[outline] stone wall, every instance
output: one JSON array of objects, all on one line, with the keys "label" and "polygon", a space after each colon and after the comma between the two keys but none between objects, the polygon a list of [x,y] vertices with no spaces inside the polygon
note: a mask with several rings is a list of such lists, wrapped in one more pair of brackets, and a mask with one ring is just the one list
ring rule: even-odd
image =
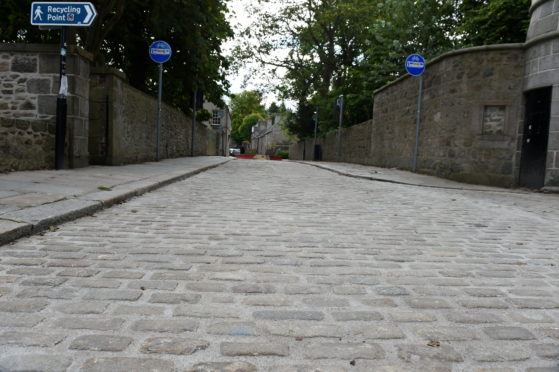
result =
[{"label": "stone wall", "polygon": [[[116,165],[156,160],[156,119],[157,103],[156,99],[130,86],[125,82],[123,74],[113,70],[92,71],[90,93],[91,99],[89,149],[94,164]],[[161,116],[160,151],[160,159],[191,155],[191,118],[178,110],[163,103]],[[215,131],[205,125],[197,123],[195,129],[195,155],[216,155],[218,143]]]},{"label": "stone wall", "polygon": [[[522,117],[524,52],[521,45],[504,46],[482,47],[451,53],[431,62],[426,73],[418,163],[418,169],[423,172],[467,182],[505,186],[515,185],[516,176],[513,165],[517,142],[516,134]],[[374,123],[372,138],[374,152],[379,142],[375,137],[380,133],[387,134],[383,124],[392,125],[407,139],[405,150],[406,156],[402,156],[394,163],[384,159],[385,165],[411,169],[415,136],[415,115],[416,95],[406,94],[405,91],[417,92],[417,79],[407,78],[397,85],[375,94],[375,105],[383,106],[383,101],[396,100],[395,96],[389,97],[389,89],[398,92],[408,100],[406,108],[394,121],[379,119],[380,126]],[[385,141],[384,151],[388,151]]]},{"label": "stone wall", "polygon": [[18,119],[4,118],[0,117],[0,155],[0,172],[24,170],[46,169],[54,167],[54,142],[55,124],[49,121],[34,121]]},{"label": "stone wall", "polygon": [[[60,61],[59,48],[55,45],[29,44],[0,44],[0,117],[18,119],[54,122],[56,117],[56,103],[59,86],[59,79]],[[88,165],[88,147],[87,143],[88,129],[89,93],[89,63],[91,59],[90,55],[76,48],[69,48],[67,59],[67,71],[69,87],[66,144],[66,164],[70,167],[79,167]],[[12,154],[1,154],[6,157]]]},{"label": "stone wall", "polygon": [[[363,123],[342,129],[341,142],[340,161],[344,162],[370,165],[374,165],[373,160],[370,155],[371,139],[372,121],[368,121]],[[318,137],[316,143],[320,148],[322,159],[324,161],[337,161],[337,132],[327,137]],[[313,160],[313,138],[307,140],[291,144],[289,151],[291,159],[306,160]]]},{"label": "stone wall", "polygon": [[[514,185],[516,177],[514,166],[517,143],[518,126],[522,119],[524,55],[523,44],[505,45],[471,48],[448,53],[430,62],[424,75],[424,95],[421,119],[422,123],[419,148],[418,167],[420,172],[468,182],[506,186]],[[373,121],[343,129],[341,161],[412,170],[416,134],[416,120],[419,78],[406,76],[375,92],[374,99]],[[321,147],[323,160],[332,161],[336,159],[336,133],[329,137],[316,141]],[[290,157],[302,159],[302,146],[298,145],[290,149]],[[312,158],[312,139],[305,144],[307,160]]]}]

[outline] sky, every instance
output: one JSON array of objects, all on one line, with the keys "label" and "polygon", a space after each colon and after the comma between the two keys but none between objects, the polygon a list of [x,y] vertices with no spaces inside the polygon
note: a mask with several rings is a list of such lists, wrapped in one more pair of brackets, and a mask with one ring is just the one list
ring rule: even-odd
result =
[{"label": "sky", "polygon": [[[254,4],[254,0],[228,0],[228,6],[231,12],[231,16],[229,20],[234,32],[236,33],[249,26],[252,22],[246,9],[249,4]],[[245,77],[249,72],[248,68],[241,68],[238,73],[229,75],[228,79],[231,85],[230,91],[233,93],[239,93],[245,90],[256,90],[264,81],[262,77],[257,75],[252,74],[247,81],[247,85],[243,87],[243,81]],[[273,102],[280,102],[274,93],[274,92],[266,92],[264,102],[267,107]],[[231,40],[224,44],[224,52],[229,53],[235,44],[235,40]],[[285,102],[288,107],[292,107],[294,105],[290,102]]]},{"label": "sky", "polygon": [[[228,6],[231,11],[231,18],[229,21],[235,33],[239,32],[242,28],[248,26],[250,23],[247,12],[245,11],[246,5],[251,1],[247,0],[228,0]],[[244,74],[235,75],[229,75],[228,78],[231,85],[231,93],[238,93],[244,89],[241,87]],[[225,51],[229,53],[235,44],[235,40],[229,40],[224,46]],[[246,73],[246,70],[242,71]]]}]

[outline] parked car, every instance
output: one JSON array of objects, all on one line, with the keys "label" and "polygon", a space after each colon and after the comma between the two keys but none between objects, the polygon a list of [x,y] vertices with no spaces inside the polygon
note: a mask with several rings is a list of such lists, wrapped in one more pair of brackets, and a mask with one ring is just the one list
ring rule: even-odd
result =
[{"label": "parked car", "polygon": [[240,154],[241,152],[242,151],[238,148],[230,148],[230,153],[229,151],[230,156],[235,156]]}]

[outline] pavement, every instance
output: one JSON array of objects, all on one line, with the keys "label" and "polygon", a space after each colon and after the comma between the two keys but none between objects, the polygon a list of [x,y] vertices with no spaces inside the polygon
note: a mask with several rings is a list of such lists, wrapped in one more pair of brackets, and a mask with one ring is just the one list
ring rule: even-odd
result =
[{"label": "pavement", "polygon": [[331,162],[317,162],[301,161],[301,163],[313,166],[346,176],[375,181],[414,186],[447,189],[494,192],[517,193],[528,193],[531,191],[516,189],[507,189],[481,185],[467,184],[436,177],[393,168],[383,168],[358,164]]},{"label": "pavement", "polygon": [[[0,258],[0,371],[85,372],[153,371],[186,372],[555,372],[559,371],[559,229],[559,195],[500,189],[473,190],[468,184],[459,188],[421,183],[378,182],[361,178],[371,169],[339,164],[317,164],[330,170],[299,162],[236,160],[97,212],[2,246]],[[92,190],[109,185],[89,179]],[[346,167],[348,176],[334,173]]]},{"label": "pavement", "polygon": [[186,157],[188,158],[167,159],[157,163],[153,162],[120,166],[92,166],[79,169],[26,171],[0,174],[0,245],[10,242],[24,236],[40,232],[55,226],[57,224],[92,214],[100,210],[125,201],[174,182],[179,181],[230,161],[232,159],[221,157]]},{"label": "pavement", "polygon": [[[167,159],[157,163],[151,162],[120,166],[92,166],[84,168],[58,171],[50,170],[14,172],[0,175],[0,246],[16,239],[53,228],[58,224],[79,218],[174,182],[182,180],[235,159],[220,157],[185,157],[187,158]],[[466,184],[431,176],[400,170],[346,163],[298,161],[300,163],[316,167],[349,177],[369,180],[422,187],[524,194],[531,194],[531,191]]]},{"label": "pavement", "polygon": [[[80,169],[29,171],[0,174],[0,246],[18,238],[43,231],[64,222],[79,218],[174,182],[179,181],[235,159],[220,157],[188,157],[164,160],[158,163],[151,162],[120,166],[92,166]],[[524,191],[465,184],[430,176],[405,171],[345,163],[315,162],[299,162],[334,172],[341,175],[370,180],[426,187],[513,193],[529,193]]]}]

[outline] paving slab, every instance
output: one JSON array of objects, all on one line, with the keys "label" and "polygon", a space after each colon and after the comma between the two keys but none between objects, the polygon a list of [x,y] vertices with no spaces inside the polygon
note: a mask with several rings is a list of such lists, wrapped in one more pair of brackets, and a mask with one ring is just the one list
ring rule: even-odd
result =
[{"label": "paving slab", "polygon": [[60,170],[47,170],[16,172],[0,175],[0,246],[26,235],[39,232],[60,223],[82,217],[177,181],[187,178],[232,160],[222,157],[195,157],[187,158],[167,159],[157,163],[147,163],[118,166],[92,166],[78,169]]},{"label": "paving slab", "polygon": [[481,185],[467,184],[433,176],[392,168],[384,168],[351,163],[298,161],[300,163],[310,165],[346,176],[377,181],[426,187],[465,190],[501,192],[527,193],[528,191],[487,186]]}]

